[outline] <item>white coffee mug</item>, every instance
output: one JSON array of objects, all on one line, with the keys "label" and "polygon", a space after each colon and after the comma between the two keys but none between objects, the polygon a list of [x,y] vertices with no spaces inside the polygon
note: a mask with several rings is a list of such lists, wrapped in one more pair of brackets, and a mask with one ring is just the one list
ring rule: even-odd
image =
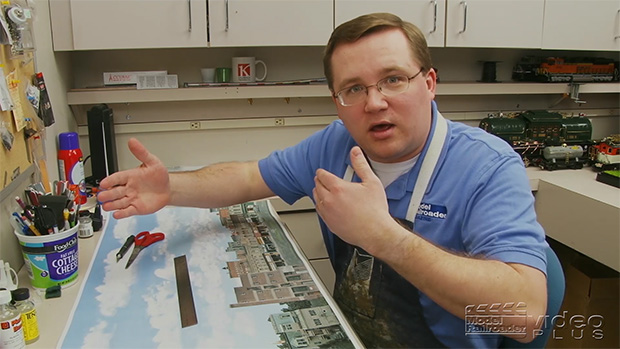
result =
[{"label": "white coffee mug", "polygon": [[[232,82],[242,82],[240,83],[249,82],[262,81],[266,79],[267,73],[267,68],[265,63],[261,60],[256,60],[255,57],[232,57]],[[263,66],[264,70],[263,76],[259,78],[256,77],[256,64],[260,64]]]},{"label": "white coffee mug", "polygon": [[215,80],[215,68],[202,68],[201,71],[202,78],[202,82],[214,82]]}]

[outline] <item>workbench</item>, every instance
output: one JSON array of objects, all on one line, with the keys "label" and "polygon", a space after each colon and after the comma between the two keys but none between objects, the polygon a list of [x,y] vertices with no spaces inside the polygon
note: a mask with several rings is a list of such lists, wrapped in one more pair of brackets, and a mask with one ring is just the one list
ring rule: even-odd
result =
[{"label": "workbench", "polygon": [[[552,172],[530,167],[527,172],[536,201],[536,209],[539,221],[545,229],[547,236],[586,255],[615,270],[620,270],[620,189],[595,181],[596,173],[589,167],[579,170],[558,170]],[[40,335],[40,340],[27,346],[31,348],[47,348],[56,346],[82,287],[87,270],[91,263],[102,235],[101,230],[91,238],[79,240],[79,276],[76,284],[63,290],[60,298],[44,300],[33,292],[33,297],[37,307]],[[317,225],[305,222],[316,222],[314,211],[310,200],[303,200],[289,207],[278,199],[273,204],[285,213],[281,215],[301,219],[308,232],[316,230],[316,234],[301,237],[298,233],[295,238],[302,246],[304,253],[316,261],[321,261],[326,254]],[[21,287],[28,287],[30,282],[23,267],[19,274]],[[295,226],[294,222],[288,221],[287,226]],[[321,274],[322,279],[333,279],[330,275],[326,278]]]},{"label": "workbench", "polygon": [[[320,280],[269,202],[265,200],[212,210],[168,206],[154,214],[117,220],[107,214],[104,227],[90,239],[79,239],[79,276],[76,284],[64,289],[60,298],[42,300],[37,292],[32,292],[36,304],[40,330],[40,340],[28,346],[32,348],[65,347],[194,347],[198,346],[221,347],[276,347],[282,341],[313,346],[337,343],[359,348],[361,344],[332,299],[330,293]],[[131,253],[131,247],[119,261],[115,254],[129,234],[141,231],[165,232],[166,238],[144,249],[129,268],[124,267]],[[180,287],[177,258],[187,260],[186,273],[191,275],[187,281],[195,320],[186,325],[183,310],[189,309],[181,294],[188,293]],[[20,273],[20,285],[28,286],[29,280],[23,269]]]},{"label": "workbench", "polygon": [[527,172],[535,197],[535,204],[538,220],[545,230],[547,236],[615,270],[620,272],[620,189],[607,184],[596,181],[597,173],[589,167],[578,170],[564,170],[548,171],[533,167],[528,167]]}]

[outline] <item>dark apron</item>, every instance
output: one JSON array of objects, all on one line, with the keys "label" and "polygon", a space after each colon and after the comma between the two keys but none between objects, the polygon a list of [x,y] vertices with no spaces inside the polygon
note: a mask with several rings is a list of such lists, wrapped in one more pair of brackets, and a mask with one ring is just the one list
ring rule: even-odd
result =
[{"label": "dark apron", "polygon": [[[368,347],[394,348],[399,347],[416,348],[445,347],[435,336],[427,324],[419,298],[419,290],[387,265],[359,248],[348,244],[334,235],[333,240],[334,259],[333,264],[336,276],[334,298],[361,340]],[[416,214],[423,196],[427,188],[444,145],[447,132],[446,120],[437,112],[432,137],[421,167],[410,201],[406,219],[396,219],[404,226],[412,232]],[[353,171],[350,166],[346,171],[343,180],[352,181]]]},{"label": "dark apron", "polygon": [[417,288],[402,277],[386,264],[368,254],[363,250],[347,244],[336,237],[335,245],[340,245],[338,255],[347,256],[337,261],[336,280],[334,294],[334,298],[364,345],[370,348],[395,348],[399,347],[416,348],[445,347],[436,338],[428,326],[424,317]]}]

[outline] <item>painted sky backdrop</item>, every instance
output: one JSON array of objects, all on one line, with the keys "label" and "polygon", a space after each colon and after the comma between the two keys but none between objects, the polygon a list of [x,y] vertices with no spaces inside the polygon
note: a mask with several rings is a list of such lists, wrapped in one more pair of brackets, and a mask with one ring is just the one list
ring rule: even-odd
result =
[{"label": "painted sky backdrop", "polygon": [[[86,265],[79,265],[80,277],[87,277],[79,300],[60,343],[63,348],[84,348],[200,347],[232,348],[236,347],[275,348],[280,340],[267,320],[270,314],[279,313],[284,306],[278,304],[233,308],[228,305],[236,303],[233,288],[241,285],[239,280],[229,278],[225,262],[236,260],[235,254],[225,251],[231,239],[229,231],[221,225],[217,214],[204,209],[167,207],[154,214],[117,220],[111,218],[107,224],[90,273],[86,276]],[[173,258],[186,254],[198,320],[198,325],[181,328]],[[143,250],[131,266],[124,269],[133,246],[117,264],[115,254],[130,234],[136,235],[145,230],[164,233],[167,238]]]}]

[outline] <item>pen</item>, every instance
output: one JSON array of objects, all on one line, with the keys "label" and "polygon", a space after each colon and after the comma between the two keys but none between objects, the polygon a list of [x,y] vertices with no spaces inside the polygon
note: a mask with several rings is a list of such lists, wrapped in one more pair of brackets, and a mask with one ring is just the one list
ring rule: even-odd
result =
[{"label": "pen", "polygon": [[19,217],[17,213],[13,213],[11,216],[10,224],[15,230],[16,231],[20,232],[25,235],[29,235],[29,229],[22,221]]},{"label": "pen", "polygon": [[21,208],[22,210],[26,210],[26,206],[22,199],[18,196],[16,196],[15,199],[18,204]]},{"label": "pen", "polygon": [[64,226],[64,230],[69,230],[70,228],[69,218],[70,214],[68,209],[66,207],[64,210],[63,208]]},{"label": "pen", "polygon": [[24,223],[35,235],[40,236],[41,234],[34,224],[28,220],[25,216],[21,216],[21,218]]},{"label": "pen", "polygon": [[[25,215],[29,220],[34,222],[34,217],[31,212],[28,206],[26,206],[26,207],[23,211],[23,215]],[[32,207],[31,205],[30,209]]]},{"label": "pen", "polygon": [[31,204],[35,206],[39,206],[39,202],[38,198],[39,194],[35,191],[34,190],[29,188],[27,191],[27,195]]},{"label": "pen", "polygon": [[16,212],[12,212],[12,217],[15,217],[14,220],[19,222],[22,227],[23,227],[21,232],[28,236],[27,232],[30,231],[35,234],[35,235],[40,236],[40,234],[36,227],[23,216]]},{"label": "pen", "polygon": [[74,226],[77,224],[79,218],[79,214],[81,206],[81,204],[78,204],[76,209],[75,212],[74,219],[71,226],[73,227]]}]

